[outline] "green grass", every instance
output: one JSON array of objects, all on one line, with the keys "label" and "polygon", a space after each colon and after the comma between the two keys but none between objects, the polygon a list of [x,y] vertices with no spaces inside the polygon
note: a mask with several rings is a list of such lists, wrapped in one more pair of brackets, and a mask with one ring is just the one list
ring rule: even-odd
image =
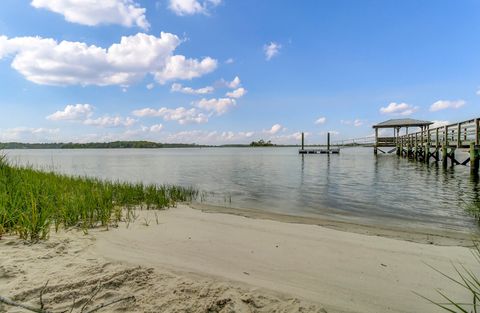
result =
[{"label": "green grass", "polygon": [[[465,266],[461,264],[459,265],[452,265],[456,273],[455,277],[446,274],[433,267],[429,266],[432,269],[464,290],[468,294],[470,295],[471,301],[467,303],[462,303],[457,301],[450,296],[446,294],[439,289],[436,290],[442,299],[442,301],[435,301],[425,297],[418,293],[415,293],[444,311],[454,313],[475,313],[480,312],[480,277],[475,273],[479,270],[474,271],[465,267]],[[479,265],[480,263],[480,246],[478,242],[474,242],[474,247],[473,254]]]},{"label": "green grass", "polygon": [[79,177],[72,177],[51,172],[40,171],[29,167],[19,167],[10,165],[5,157],[0,156],[0,240],[3,234],[15,234],[24,239],[34,241],[47,239],[51,230],[57,231],[63,228],[77,227],[82,229],[86,232],[90,228],[101,226],[108,227],[114,225],[123,220],[127,220],[132,216],[131,211],[139,208],[152,209],[162,209],[173,206],[178,202],[190,201],[199,194],[195,189],[166,185],[145,185],[141,183],[129,183],[105,181],[93,178]]}]

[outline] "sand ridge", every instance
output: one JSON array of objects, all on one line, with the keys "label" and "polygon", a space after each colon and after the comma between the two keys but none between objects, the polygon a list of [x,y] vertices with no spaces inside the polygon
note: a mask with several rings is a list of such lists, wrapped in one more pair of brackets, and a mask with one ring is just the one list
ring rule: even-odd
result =
[{"label": "sand ridge", "polygon": [[[106,308],[98,312],[266,312],[281,312],[285,313],[302,312],[322,313],[327,312],[320,306],[291,297],[248,286],[241,286],[199,275],[110,261],[98,255],[92,254],[92,248],[96,245],[95,235],[85,235],[79,231],[70,231],[54,234],[48,241],[31,245],[22,242],[15,238],[7,238],[0,241],[0,295],[6,296],[16,301],[36,307],[40,307],[39,294],[48,280],[43,297],[46,309],[56,312],[69,311],[75,299],[74,312],[79,312],[85,303],[101,285],[101,289],[87,308],[91,308],[97,305],[133,295],[135,300],[124,301]],[[26,312],[17,308],[0,304],[0,312]],[[100,229],[97,234],[104,232]]]},{"label": "sand ridge", "polygon": [[[89,306],[133,295],[135,300],[118,303],[100,312],[323,312],[335,313],[356,312],[437,312],[437,308],[413,293],[417,292],[437,300],[436,287],[460,301],[470,301],[469,295],[429,268],[428,264],[448,274],[454,274],[452,263],[460,262],[472,270],[478,266],[469,248],[457,246],[441,246],[347,232],[315,225],[282,222],[270,219],[258,219],[216,212],[207,213],[182,205],[165,211],[138,211],[137,220],[132,223],[120,223],[119,227],[106,231],[102,228],[91,230],[87,236],[78,230],[60,231],[47,241],[28,246],[15,238],[0,239],[0,294],[38,307],[40,289],[49,281],[44,297],[47,308],[58,312],[70,309],[75,298],[76,304],[74,312],[78,312],[99,285],[103,286]],[[0,306],[0,312],[25,312],[11,307]]]}]

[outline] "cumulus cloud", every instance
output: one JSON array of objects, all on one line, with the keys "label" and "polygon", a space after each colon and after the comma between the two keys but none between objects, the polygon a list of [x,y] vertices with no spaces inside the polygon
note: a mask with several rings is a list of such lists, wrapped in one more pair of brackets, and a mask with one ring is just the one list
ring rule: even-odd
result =
[{"label": "cumulus cloud", "polygon": [[156,86],[152,83],[150,83],[146,85],[146,88],[149,90],[151,90]]},{"label": "cumulus cloud", "polygon": [[265,133],[272,135],[274,135],[283,130],[284,130],[284,127],[280,124],[274,124],[270,129],[265,131]]},{"label": "cumulus cloud", "polygon": [[218,98],[206,99],[204,98],[199,101],[195,103],[196,106],[207,111],[214,111],[218,114],[216,115],[221,115],[225,113],[232,107],[236,105],[236,103],[235,99],[227,98]]},{"label": "cumulus cloud", "polygon": [[247,92],[247,90],[241,87],[231,92],[227,92],[226,95],[227,97],[234,98],[238,99],[244,96]]},{"label": "cumulus cloud", "polygon": [[271,60],[272,58],[279,54],[280,50],[283,47],[279,44],[274,42],[270,42],[269,44],[264,45],[264,50],[265,56],[267,61]]},{"label": "cumulus cloud", "polygon": [[449,124],[451,123],[447,120],[432,120],[433,124],[429,126],[431,129],[444,126]]},{"label": "cumulus cloud", "polygon": [[41,142],[48,141],[52,140],[56,138],[60,131],[59,129],[41,128],[19,127],[14,128],[4,129],[0,130],[0,141],[6,142],[9,141],[32,142]]},{"label": "cumulus cloud", "polygon": [[195,108],[187,109],[183,107],[179,107],[175,109],[171,109],[163,107],[159,109],[146,108],[137,110],[132,112],[133,115],[139,117],[160,117],[167,121],[176,121],[182,125],[186,124],[195,123],[199,124],[208,122],[208,115],[203,113],[199,112]]},{"label": "cumulus cloud", "polygon": [[169,9],[180,16],[199,14],[209,14],[209,9],[217,6],[221,4],[222,0],[207,0],[203,1],[195,0],[169,0]]},{"label": "cumulus cloud", "polygon": [[391,114],[407,116],[412,114],[418,110],[418,107],[415,107],[406,103],[401,103],[391,102],[390,104],[385,107],[381,107],[380,110],[381,114]]},{"label": "cumulus cloud", "polygon": [[453,101],[447,100],[440,100],[433,103],[430,107],[430,111],[434,112],[436,111],[448,109],[458,109],[464,106],[467,103],[463,100],[457,100]]},{"label": "cumulus cloud", "polygon": [[171,87],[171,91],[173,92],[177,92],[194,95],[200,95],[209,94],[213,92],[214,88],[210,86],[205,87],[197,89],[194,89],[190,87],[185,87],[181,84],[177,83],[173,83]]},{"label": "cumulus cloud", "polygon": [[183,80],[190,80],[204,75],[211,72],[217,68],[217,60],[207,57],[200,61],[196,59],[188,59],[182,55],[174,55],[169,58],[164,67],[160,70],[155,72],[154,76],[157,82],[163,84],[170,80],[182,79]]},{"label": "cumulus cloud", "polygon": [[364,123],[364,121],[360,119],[356,119],[354,120],[340,120],[341,124],[348,125],[352,125],[356,127],[359,127],[363,125]]},{"label": "cumulus cloud", "polygon": [[162,84],[170,80],[189,79],[199,77],[216,69],[217,61],[209,57],[200,60],[196,59],[189,59],[182,55],[173,55],[175,49],[181,44],[181,40],[174,34],[161,32],[160,37],[141,33],[131,36],[123,36],[120,41],[107,48],[103,48],[80,42],[63,41],[59,42],[53,39],[37,37],[21,37],[9,38],[0,35],[0,60],[8,55],[14,55],[11,66],[28,80],[41,85],[96,85],[100,86],[113,85],[129,86],[145,77],[148,73],[152,74],[157,81]]},{"label": "cumulus cloud", "polygon": [[67,21],[84,25],[93,26],[101,24],[118,24],[128,27],[137,26],[145,30],[150,27],[145,15],[146,9],[139,6],[140,5],[132,0],[112,0],[92,1],[70,0],[32,0],[31,5],[36,8],[45,9],[63,15]]},{"label": "cumulus cloud", "polygon": [[227,81],[223,79],[222,79],[217,83],[218,87],[226,87],[232,89],[236,89],[240,87],[241,85],[241,81],[239,77],[237,76],[231,81]]},{"label": "cumulus cloud", "polygon": [[91,104],[77,104],[75,105],[68,105],[62,110],[57,111],[54,113],[45,117],[49,120],[54,121],[62,121],[60,120],[75,122],[80,122],[85,125],[101,127],[129,127],[135,124],[136,120],[130,117],[110,116],[104,116],[96,118],[93,118],[94,108]]},{"label": "cumulus cloud", "polygon": [[46,117],[49,120],[55,121],[64,120],[81,120],[90,117],[93,113],[93,107],[89,104],[76,104],[74,105],[67,105],[64,110],[58,111]]},{"label": "cumulus cloud", "polygon": [[91,119],[92,118],[87,119],[83,122],[85,125],[101,127],[129,127],[133,125],[137,122],[136,120],[130,117],[123,118],[123,117],[118,116],[112,117],[108,116],[104,116],[99,118]]},{"label": "cumulus cloud", "polygon": [[320,125],[325,123],[326,121],[326,117],[319,117],[315,122],[315,124]]},{"label": "cumulus cloud", "polygon": [[153,133],[157,133],[161,131],[163,129],[163,125],[161,124],[156,124],[146,128],[146,130]]}]

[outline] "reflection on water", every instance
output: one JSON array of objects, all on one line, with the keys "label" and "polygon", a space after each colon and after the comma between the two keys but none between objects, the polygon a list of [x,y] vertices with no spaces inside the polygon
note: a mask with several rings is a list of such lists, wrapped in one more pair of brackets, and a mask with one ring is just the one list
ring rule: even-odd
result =
[{"label": "reflection on water", "polygon": [[6,152],[12,161],[37,166],[51,168],[63,173],[129,181],[142,181],[146,183],[177,184],[196,187],[207,194],[206,201],[215,204],[308,216],[328,216],[340,219],[352,219],[366,223],[415,224],[446,228],[469,229],[477,227],[475,222],[463,209],[467,204],[479,199],[479,177],[471,177],[468,167],[459,166],[445,169],[433,163],[428,165],[392,156],[380,155],[376,158],[370,148],[353,148],[343,149],[340,155],[298,155],[296,148],[193,148],[189,149],[129,150],[10,150]]}]

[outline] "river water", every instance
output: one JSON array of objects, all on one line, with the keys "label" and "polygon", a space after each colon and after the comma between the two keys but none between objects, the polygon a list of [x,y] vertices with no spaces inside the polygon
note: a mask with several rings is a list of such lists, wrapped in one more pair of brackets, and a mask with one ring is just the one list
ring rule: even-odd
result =
[{"label": "river water", "polygon": [[11,162],[74,175],[91,176],[113,180],[163,184],[174,184],[197,187],[201,192],[200,201],[223,206],[254,209],[301,216],[324,217],[370,224],[414,225],[461,230],[474,229],[478,227],[474,219],[465,212],[465,207],[479,199],[479,181],[470,175],[469,167],[460,166],[446,169],[433,164],[429,166],[390,155],[374,156],[371,148],[344,148],[339,155],[299,155],[296,148],[183,148],[179,149],[116,149],[56,150],[5,150]]}]

